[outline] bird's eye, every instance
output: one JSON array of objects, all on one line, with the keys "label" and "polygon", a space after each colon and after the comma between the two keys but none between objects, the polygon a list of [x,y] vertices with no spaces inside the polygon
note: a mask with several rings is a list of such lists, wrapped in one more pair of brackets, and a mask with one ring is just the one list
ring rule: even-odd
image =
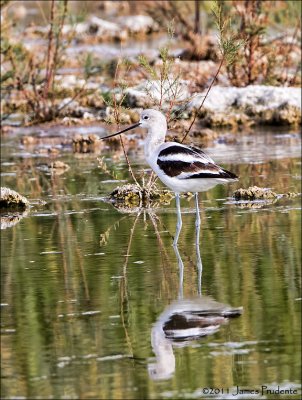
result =
[{"label": "bird's eye", "polygon": [[149,118],[147,115],[143,117],[144,120],[148,120]]}]

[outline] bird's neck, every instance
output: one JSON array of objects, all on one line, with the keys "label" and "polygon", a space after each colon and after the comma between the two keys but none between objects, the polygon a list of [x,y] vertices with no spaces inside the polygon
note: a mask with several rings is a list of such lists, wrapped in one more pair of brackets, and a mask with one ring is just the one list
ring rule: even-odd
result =
[{"label": "bird's neck", "polygon": [[156,151],[160,145],[164,143],[165,139],[165,136],[166,132],[160,133],[157,131],[159,130],[155,131],[151,130],[148,130],[148,133],[145,141],[144,148],[145,156],[148,160]]}]

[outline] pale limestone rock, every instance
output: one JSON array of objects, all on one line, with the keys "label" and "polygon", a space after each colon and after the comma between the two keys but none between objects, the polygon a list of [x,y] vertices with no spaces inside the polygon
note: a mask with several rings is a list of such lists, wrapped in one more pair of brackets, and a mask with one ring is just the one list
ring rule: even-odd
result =
[{"label": "pale limestone rock", "polygon": [[135,15],[133,16],[125,16],[119,18],[118,21],[123,28],[128,29],[129,33],[136,34],[141,33],[146,34],[160,30],[158,24],[154,21],[152,17],[145,15]]}]

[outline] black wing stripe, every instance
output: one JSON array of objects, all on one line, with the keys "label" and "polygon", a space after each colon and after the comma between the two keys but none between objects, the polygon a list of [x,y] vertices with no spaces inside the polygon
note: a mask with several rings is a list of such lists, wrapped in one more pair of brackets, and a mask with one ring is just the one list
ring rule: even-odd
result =
[{"label": "black wing stripe", "polygon": [[188,176],[183,178],[184,179],[191,179],[210,178],[215,178],[232,179],[236,179],[238,178],[236,175],[229,171],[222,169],[221,170],[223,171],[216,174],[213,174],[205,172],[204,173],[202,172],[194,174]]},{"label": "black wing stripe", "polygon": [[[168,160],[164,161],[158,158],[157,163],[159,167],[167,176],[171,177],[175,177],[183,173],[192,174],[181,178],[184,179],[213,178],[237,179],[236,175],[226,170],[225,170],[214,164],[205,164],[201,162],[195,162],[193,163],[175,160],[171,161]],[[214,172],[208,172],[212,170]]]},{"label": "black wing stripe", "polygon": [[192,164],[190,163],[185,162],[181,161],[163,161],[159,159],[158,158],[157,163],[161,170],[167,175],[171,177],[174,177],[179,175],[183,172],[193,172],[192,169]]},{"label": "black wing stripe", "polygon": [[235,174],[223,168],[220,169],[223,171],[227,178],[232,179],[238,179],[238,176]]},{"label": "black wing stripe", "polygon": [[194,154],[190,148],[188,148],[176,145],[172,145],[160,151],[158,157],[162,157],[177,154],[187,154],[192,155],[192,153]]},{"label": "black wing stripe", "polygon": [[201,150],[195,147],[189,146],[191,147],[187,147],[179,145],[172,145],[160,151],[159,155],[157,156],[160,158],[169,158],[169,156],[172,156],[179,155],[181,159],[182,154],[183,155],[191,156],[196,159],[201,159],[204,161],[208,162],[213,163],[213,160],[205,153]]}]

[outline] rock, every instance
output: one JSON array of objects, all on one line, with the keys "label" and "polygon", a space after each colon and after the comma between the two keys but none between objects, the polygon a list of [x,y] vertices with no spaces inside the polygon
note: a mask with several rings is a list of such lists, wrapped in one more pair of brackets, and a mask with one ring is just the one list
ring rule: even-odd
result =
[{"label": "rock", "polygon": [[68,165],[61,161],[56,161],[54,162],[53,162],[49,165],[50,169],[62,170],[66,171],[66,170],[70,169],[69,165]]},{"label": "rock", "polygon": [[0,134],[2,135],[6,135],[12,133],[13,133],[13,128],[11,126],[5,125],[1,125],[0,128]]},{"label": "rock", "polygon": [[69,126],[82,124],[82,120],[81,120],[78,118],[74,118],[65,116],[62,120],[62,125]]},{"label": "rock", "polygon": [[113,32],[117,33],[118,32],[120,28],[118,24],[104,20],[96,16],[91,16],[89,19],[89,21],[90,27],[95,26],[99,34],[106,34],[109,30],[109,32]]},{"label": "rock", "polygon": [[175,98],[175,103],[178,102],[184,101],[190,97],[190,93],[188,89],[189,82],[182,80],[177,81],[177,83],[170,83],[175,81],[171,77],[171,80],[164,80],[162,89],[160,86],[161,84],[159,80],[147,81],[147,80],[136,86],[131,88],[126,89],[125,103],[131,108],[135,107],[142,108],[154,107],[154,103],[158,103],[161,99],[161,93],[163,93],[162,96],[163,100],[162,105],[163,108],[169,108],[170,100]]},{"label": "rock", "polygon": [[236,201],[237,200],[246,200],[250,201],[257,200],[270,200],[278,198],[279,195],[267,188],[262,188],[255,186],[245,189],[241,188],[235,191],[233,195]]},{"label": "rock", "polygon": [[100,140],[99,136],[95,134],[91,134],[86,136],[79,134],[78,134],[74,136],[73,141],[74,144],[84,144],[82,143],[90,144],[94,144],[98,142],[100,142]]},{"label": "rock", "polygon": [[44,149],[48,151],[50,150],[49,145],[53,148],[55,147],[59,147],[72,144],[71,143],[71,138],[57,135],[58,136],[45,135],[43,132],[36,136],[27,135],[22,137],[21,137],[20,141],[22,145],[27,146],[39,146],[44,147]]},{"label": "rock", "polygon": [[100,109],[104,108],[105,104],[103,97],[97,92],[93,92],[95,93],[88,95],[81,99],[81,105],[85,107],[91,107],[96,109]]},{"label": "rock", "polygon": [[63,35],[70,34],[68,33],[76,34],[78,39],[78,35],[82,35],[88,33],[89,29],[89,24],[84,22],[80,23],[77,23],[74,25],[65,24],[62,29],[62,30]]},{"label": "rock", "polygon": [[114,39],[125,40],[127,37],[127,32],[121,28],[118,24],[104,20],[95,16],[91,16],[88,22],[89,24],[89,33],[94,35],[96,36],[103,41],[110,39]]},{"label": "rock", "polygon": [[101,141],[98,135],[94,134],[84,135],[78,134],[74,136],[73,141],[73,147],[75,152],[78,153],[85,153],[92,152],[96,150],[96,148],[102,147],[104,145],[103,141]]},{"label": "rock", "polygon": [[281,197],[286,198],[293,198],[301,196],[301,193],[291,192],[289,192],[281,195],[283,196]]},{"label": "rock", "polygon": [[121,186],[117,187],[110,195],[110,199],[114,202],[122,203],[124,207],[128,208],[139,207],[146,207],[150,206],[150,202],[153,202],[153,206],[155,205],[154,202],[166,203],[170,202],[173,197],[173,195],[170,191],[166,190],[160,190],[155,187],[154,189],[149,188],[141,187],[135,184],[128,184]]},{"label": "rock", "polygon": [[91,114],[90,109],[85,107],[80,106],[78,102],[69,97],[64,99],[60,102],[58,106],[58,110],[60,111],[60,115],[64,117],[84,118],[84,115],[86,119],[90,119],[94,118],[93,114]]},{"label": "rock", "polygon": [[[16,4],[12,3],[10,4],[13,6],[9,11],[9,15],[13,20],[14,18],[14,22],[19,21],[23,19],[27,16],[28,12],[27,7],[22,4],[14,3]],[[2,8],[2,3],[1,6]]]},{"label": "rock", "polygon": [[39,141],[39,139],[35,137],[28,135],[26,135],[22,137],[21,140],[20,139],[22,145],[34,145],[38,143]]},{"label": "rock", "polygon": [[29,202],[25,197],[21,195],[17,192],[6,187],[1,187],[0,204],[0,208],[7,208],[24,209],[29,206]]},{"label": "rock", "polygon": [[49,148],[40,148],[35,151],[35,153],[41,155],[45,156],[56,157],[58,156],[60,152],[59,149],[55,148],[56,147],[53,147]]},{"label": "rock", "polygon": [[58,176],[63,174],[70,169],[69,165],[68,165],[61,161],[54,161],[47,166],[52,175],[54,175]]},{"label": "rock", "polygon": [[120,186],[115,189],[110,195],[110,198],[115,201],[121,201],[126,203],[127,204],[137,206],[142,200],[142,191],[140,187],[135,184],[125,184],[127,185]]},{"label": "rock", "polygon": [[[299,88],[291,87],[279,87],[255,85],[251,85],[243,88],[214,86],[211,90],[199,114],[207,117],[206,123],[209,125],[223,125],[244,124],[254,120],[256,123],[288,125],[301,122],[301,94]],[[191,112],[194,109],[198,109],[206,93],[204,92],[193,95],[194,97],[189,103],[187,107]]]},{"label": "rock", "polygon": [[118,18],[118,21],[123,28],[127,29],[127,31],[131,34],[147,34],[158,31],[159,29],[159,25],[155,22],[151,16],[143,15],[135,15],[133,16],[123,16]]},{"label": "rock", "polygon": [[56,75],[55,78],[55,82],[60,88],[60,90],[65,89],[70,89],[72,90],[77,89],[81,89],[86,83],[85,79],[79,79],[77,76],[69,74],[71,75]]},{"label": "rock", "polygon": [[74,109],[74,108],[79,106],[79,103],[71,98],[72,97],[69,97],[65,98],[59,103],[58,107],[60,110],[66,108],[64,109],[70,108]]},{"label": "rock", "polygon": [[87,111],[86,110],[83,114],[83,119],[86,120],[94,120],[95,118],[95,116],[91,113]]},{"label": "rock", "polygon": [[218,135],[216,131],[209,129],[196,129],[192,130],[191,135],[192,136],[194,137],[194,141],[196,139],[202,143],[207,143],[207,144],[212,142],[218,138]]},{"label": "rock", "polygon": [[26,28],[25,33],[30,36],[33,34],[37,34],[42,36],[46,35],[49,31],[50,27],[50,25],[41,26],[37,25],[33,25]]},{"label": "rock", "polygon": [[205,126],[218,127],[236,127],[239,125],[250,125],[254,124],[254,121],[244,113],[234,112],[225,112],[227,113],[220,112],[214,113],[216,112],[207,112],[199,114],[200,116],[205,115],[202,121]]}]

